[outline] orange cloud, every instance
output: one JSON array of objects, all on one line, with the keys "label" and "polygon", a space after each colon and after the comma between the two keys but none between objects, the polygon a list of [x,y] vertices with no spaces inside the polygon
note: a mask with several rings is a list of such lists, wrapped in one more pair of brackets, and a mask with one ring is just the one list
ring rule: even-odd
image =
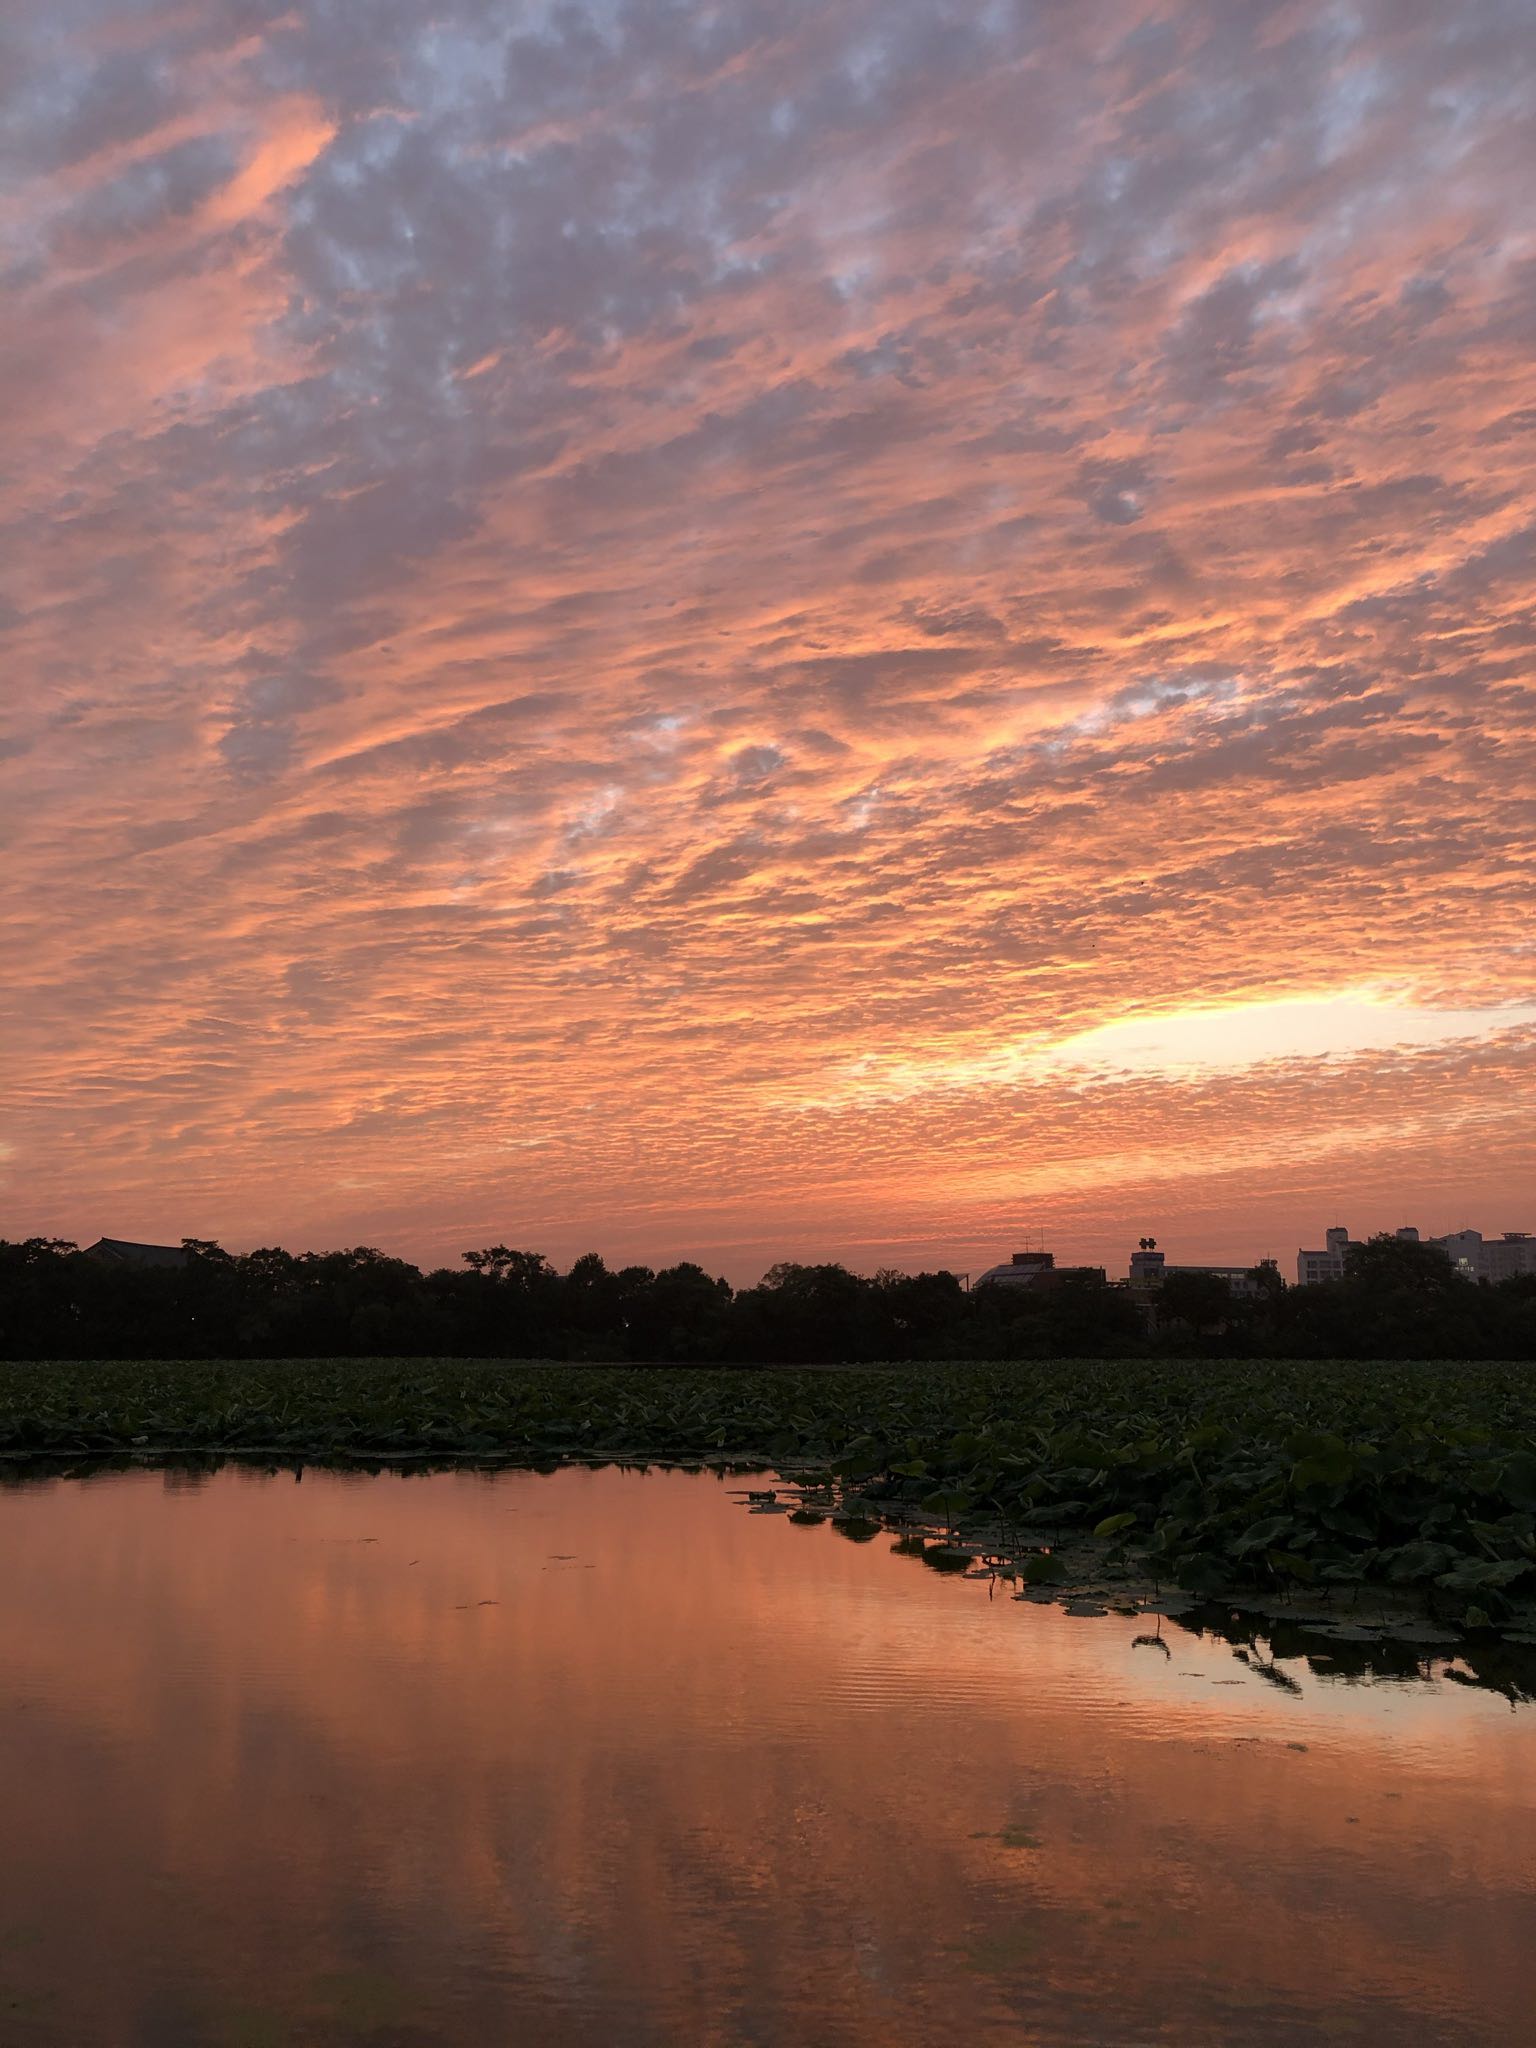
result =
[{"label": "orange cloud", "polygon": [[[636,13],[626,56],[557,22],[525,42],[482,0],[453,0],[430,33],[345,8],[226,33],[199,9],[80,31],[56,90],[24,50],[7,146],[26,173],[0,225],[16,306],[4,368],[17,450],[1,490],[11,690],[0,751],[12,881],[4,940],[21,1001],[5,1047],[4,1229],[368,1239],[441,1258],[478,1236],[724,1262],[741,1278],[773,1247],[973,1266],[1027,1215],[1095,1254],[1152,1225],[1214,1255],[1285,1249],[1337,1206],[1353,1224],[1520,1223],[1536,1184],[1519,1094],[1530,1057],[1532,709],[1531,269],[1514,213],[1530,47],[1500,0],[1410,25],[1381,0],[1341,25],[1326,8],[1103,7],[1034,23],[853,0],[769,26],[754,13],[653,49]],[[1269,1071],[1210,1071],[1176,1089],[1103,1071],[1015,1072],[1010,1049],[1364,988],[1384,990],[1443,1047],[1339,1034]],[[844,1097],[851,1072],[928,1077],[896,1103]]]}]

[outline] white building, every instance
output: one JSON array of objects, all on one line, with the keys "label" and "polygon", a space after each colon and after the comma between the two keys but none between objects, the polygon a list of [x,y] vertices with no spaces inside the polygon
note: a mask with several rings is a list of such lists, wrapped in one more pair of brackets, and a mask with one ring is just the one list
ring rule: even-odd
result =
[{"label": "white building", "polygon": [[[1525,1232],[1505,1232],[1500,1239],[1485,1239],[1480,1231],[1468,1228],[1423,1240],[1417,1228],[1401,1227],[1394,1234],[1400,1241],[1427,1243],[1445,1252],[1458,1272],[1468,1279],[1494,1284],[1521,1274],[1536,1273],[1536,1235]],[[1297,1251],[1297,1279],[1299,1285],[1319,1284],[1344,1278],[1347,1252],[1356,1244],[1344,1226],[1336,1226],[1326,1231],[1325,1249]]]},{"label": "white building", "polygon": [[1536,1237],[1530,1233],[1505,1231],[1499,1240],[1484,1240],[1484,1277],[1492,1284],[1522,1275],[1536,1274]]},{"label": "white building", "polygon": [[1536,1274],[1536,1237],[1527,1232],[1507,1231],[1498,1239],[1486,1239],[1479,1230],[1465,1228],[1431,1240],[1446,1252],[1458,1270],[1468,1278],[1493,1284],[1524,1274]]},{"label": "white building", "polygon": [[1340,1280],[1344,1277],[1346,1253],[1351,1242],[1347,1226],[1334,1226],[1325,1231],[1325,1250],[1299,1250],[1297,1256],[1297,1284],[1302,1286]]}]

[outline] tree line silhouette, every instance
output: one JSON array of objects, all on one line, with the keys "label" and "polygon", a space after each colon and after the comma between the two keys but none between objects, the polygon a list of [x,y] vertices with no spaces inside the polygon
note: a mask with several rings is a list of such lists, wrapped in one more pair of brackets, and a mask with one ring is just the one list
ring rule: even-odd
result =
[{"label": "tree line silhouette", "polygon": [[210,1241],[184,1240],[185,1262],[166,1269],[102,1263],[61,1239],[0,1240],[0,1358],[16,1359],[417,1356],[732,1364],[1185,1356],[1536,1359],[1536,1275],[1489,1287],[1464,1279],[1437,1248],[1383,1237],[1352,1248],[1342,1281],[1287,1288],[1273,1269],[1256,1269],[1257,1293],[1237,1298],[1213,1275],[1172,1273],[1154,1297],[1074,1274],[1040,1289],[991,1284],[968,1292],[953,1272],[857,1274],[838,1264],[776,1264],[756,1286],[736,1289],[695,1264],[612,1267],[590,1252],[561,1274],[543,1255],[498,1246],[464,1253],[462,1269],[423,1270],[369,1247],[296,1255],[275,1247],[234,1256]]}]

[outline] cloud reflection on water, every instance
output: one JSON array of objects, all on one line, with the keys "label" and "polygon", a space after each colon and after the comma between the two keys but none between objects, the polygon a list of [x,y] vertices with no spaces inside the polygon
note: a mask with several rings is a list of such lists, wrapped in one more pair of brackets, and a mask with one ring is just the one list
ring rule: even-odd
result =
[{"label": "cloud reflection on water", "polygon": [[279,2020],[351,2039],[336,2014],[375,2014],[357,2037],[398,2043],[579,2042],[942,2043],[1010,2038],[1021,2022],[1042,2042],[1150,2038],[1161,2025],[1186,2041],[1510,2041],[1523,2023],[1534,1724],[1496,1698],[1441,1688],[1305,1684],[1300,1699],[1267,1688],[1219,1645],[1170,1629],[1171,1660],[1130,1648],[1136,1621],[1077,1621],[925,1572],[917,1561],[742,1512],[711,1478],[666,1473],[271,1479],[227,1470],[197,1485],[150,1473],[0,1495],[0,1626],[10,1647],[0,1715],[8,1853],[0,1873],[0,1930],[30,1929],[30,1946],[0,1947],[0,1983],[35,1997],[40,2039],[236,2042]]}]

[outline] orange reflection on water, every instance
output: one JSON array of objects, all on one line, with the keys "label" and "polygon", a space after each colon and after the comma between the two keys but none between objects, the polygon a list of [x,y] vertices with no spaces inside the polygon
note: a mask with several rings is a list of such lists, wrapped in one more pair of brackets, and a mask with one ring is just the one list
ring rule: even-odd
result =
[{"label": "orange reflection on water", "polygon": [[1511,2042],[1524,2037],[1536,1890],[1536,1725],[1496,1697],[1442,1687],[1324,1683],[1303,1672],[1299,1698],[1273,1691],[1220,1645],[1169,1628],[1170,1658],[1132,1646],[1136,1621],[1074,1619],[926,1572],[917,1561],[743,1511],[713,1477],[672,1472],[273,1478],[228,1469],[201,1483],[145,1472],[1,1494],[0,1784],[7,1843],[0,1880],[0,2038],[65,2043],[615,2043],[1286,2042]]}]

